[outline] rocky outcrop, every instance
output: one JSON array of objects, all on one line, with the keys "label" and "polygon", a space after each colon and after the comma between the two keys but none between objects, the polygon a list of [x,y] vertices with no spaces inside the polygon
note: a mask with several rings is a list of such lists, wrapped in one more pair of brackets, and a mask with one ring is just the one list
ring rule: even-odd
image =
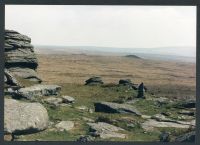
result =
[{"label": "rocky outcrop", "polygon": [[48,118],[47,110],[39,103],[31,103],[21,102],[16,100],[10,99],[5,99],[4,112],[4,132],[7,134],[23,134],[32,133],[36,132],[41,131],[47,128],[49,119]]},{"label": "rocky outcrop", "polygon": [[124,131],[124,129],[120,128],[110,124],[102,122],[97,122],[99,123],[87,123],[90,127],[91,135],[95,137],[99,137],[103,139],[110,138],[126,138],[126,135],[122,133],[117,132],[120,131]]},{"label": "rocky outcrop", "polygon": [[31,80],[29,81],[41,82],[41,80],[37,75],[36,71],[38,64],[37,58],[35,53],[34,52],[34,48],[32,44],[31,46],[31,39],[27,36],[21,34],[15,31],[11,30],[5,30],[5,68],[6,68],[14,75],[21,78]]},{"label": "rocky outcrop", "polygon": [[48,96],[54,95],[58,95],[61,89],[61,87],[57,85],[43,85],[37,84],[39,85],[32,85],[34,86],[19,89],[16,94],[17,96],[25,98],[30,99],[37,97]]},{"label": "rocky outcrop", "polygon": [[141,113],[135,108],[131,105],[126,104],[122,104],[107,102],[99,102],[94,104],[95,106],[95,111],[98,112],[114,113],[129,113],[134,114],[140,116],[141,116]]}]

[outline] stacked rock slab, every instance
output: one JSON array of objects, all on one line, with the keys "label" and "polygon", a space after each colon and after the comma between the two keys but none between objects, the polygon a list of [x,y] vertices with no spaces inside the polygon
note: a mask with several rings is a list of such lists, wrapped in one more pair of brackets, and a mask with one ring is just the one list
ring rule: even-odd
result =
[{"label": "stacked rock slab", "polygon": [[33,45],[31,45],[31,40],[28,36],[24,35],[12,30],[5,30],[5,68],[12,74],[20,78],[30,80],[30,81],[41,82],[41,80],[37,75],[36,71],[38,64],[38,62],[35,54]]}]

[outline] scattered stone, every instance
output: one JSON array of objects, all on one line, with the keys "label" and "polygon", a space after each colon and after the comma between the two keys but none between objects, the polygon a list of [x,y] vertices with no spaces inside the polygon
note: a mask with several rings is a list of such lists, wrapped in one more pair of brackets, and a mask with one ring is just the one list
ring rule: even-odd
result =
[{"label": "scattered stone", "polygon": [[45,102],[51,105],[59,106],[62,102],[63,100],[61,98],[51,97],[49,98],[44,99],[44,103]]},{"label": "scattered stone", "polygon": [[129,86],[133,86],[131,85],[133,84],[130,79],[123,79],[119,80],[119,85]]},{"label": "scattered stone", "polygon": [[13,135],[11,134],[4,134],[4,141],[13,141]]},{"label": "scattered stone", "polygon": [[95,137],[99,137],[104,139],[109,138],[126,138],[126,135],[121,133],[118,133],[118,131],[124,131],[124,129],[120,128],[110,124],[102,122],[97,122],[99,123],[87,123],[90,127],[91,135]]},{"label": "scattered stone", "polygon": [[93,123],[94,122],[96,121],[90,118],[84,117],[82,117],[83,120],[89,122]]},{"label": "scattered stone", "polygon": [[78,109],[84,111],[88,110],[88,107],[84,106],[77,106],[79,107],[75,107]]},{"label": "scattered stone", "polygon": [[90,114],[94,113],[93,109],[89,108],[88,111]]},{"label": "scattered stone", "polygon": [[74,122],[72,121],[61,121],[61,122],[55,125],[56,129],[60,131],[64,131],[64,130],[68,131],[74,128]]},{"label": "scattered stone", "polygon": [[47,128],[48,126],[48,120],[49,122],[47,110],[39,103],[31,103],[21,102],[16,100],[10,99],[5,99],[4,112],[4,131],[5,133],[20,134],[32,133],[41,131]]},{"label": "scattered stone", "polygon": [[190,116],[194,116],[196,114],[194,113],[196,112],[187,110],[183,110],[177,113]]},{"label": "scattered stone", "polygon": [[19,89],[16,95],[20,96],[21,97],[28,98],[26,99],[31,99],[35,97],[47,96],[58,95],[61,89],[61,87],[57,85],[43,85],[37,84],[39,85],[32,85],[34,86]]},{"label": "scattered stone", "polygon": [[181,109],[186,108],[195,108],[196,104],[196,100],[187,100],[187,101],[179,103],[176,105],[175,104],[175,108],[183,108]]},{"label": "scattered stone", "polygon": [[170,142],[170,134],[166,132],[162,132],[159,137],[160,138],[160,142]]},{"label": "scattered stone", "polygon": [[141,116],[141,114],[137,109],[132,106],[128,104],[122,104],[107,102],[98,102],[100,103],[96,103],[94,104],[95,108],[95,112],[99,112],[114,113],[130,113]]},{"label": "scattered stone", "polygon": [[83,142],[94,141],[96,139],[93,137],[88,135],[84,136],[85,135],[81,136],[79,136],[81,137],[76,140],[79,142]]},{"label": "scattered stone", "polygon": [[180,136],[175,139],[176,142],[195,142],[195,131],[191,131],[191,132],[184,134]]},{"label": "scattered stone", "polygon": [[138,88],[138,93],[137,98],[140,98],[145,99],[144,92],[145,92],[144,85],[145,84],[141,83]]},{"label": "scattered stone", "polygon": [[93,77],[85,81],[86,82],[85,85],[99,85],[103,84],[103,82],[101,78],[102,77]]},{"label": "scattered stone", "polygon": [[74,103],[75,101],[75,99],[73,97],[69,96],[62,96],[63,102],[64,103]]}]

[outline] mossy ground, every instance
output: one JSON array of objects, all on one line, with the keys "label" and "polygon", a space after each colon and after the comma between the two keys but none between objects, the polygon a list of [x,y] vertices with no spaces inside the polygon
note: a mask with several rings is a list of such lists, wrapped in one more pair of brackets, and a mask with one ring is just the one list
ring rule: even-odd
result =
[{"label": "mossy ground", "polygon": [[[146,120],[131,114],[115,114],[95,112],[91,113],[86,110],[80,110],[76,108],[79,106],[85,106],[94,110],[94,103],[100,101],[119,102],[123,102],[124,99],[132,98],[136,97],[137,92],[134,90],[126,86],[111,85],[95,86],[89,86],[73,84],[60,84],[62,87],[61,95],[66,95],[74,97],[76,101],[72,106],[58,107],[52,107],[47,104],[44,104],[48,111],[50,121],[55,122],[62,120],[70,120],[75,122],[75,127],[71,130],[62,132],[46,130],[38,133],[27,135],[19,136],[18,140],[26,140],[57,141],[74,141],[78,139],[81,135],[85,135],[89,134],[89,128],[86,121],[83,120],[83,116],[97,121],[102,121],[107,122],[125,129],[126,130],[122,132],[128,135],[126,139],[110,138],[112,139],[103,139],[97,138],[96,141],[148,141],[159,141],[159,137],[160,131],[167,131],[172,132],[172,138],[178,135],[182,132],[188,131],[185,129],[161,128],[156,129],[154,132],[147,132],[142,129],[140,124]],[[169,112],[175,116],[179,114],[177,113],[180,109],[175,109],[170,106],[174,104],[166,104],[161,106],[157,106],[154,101],[150,100],[144,100],[142,99],[133,104],[142,114],[147,115],[152,115],[164,112]],[[146,93],[146,94],[146,98],[156,97]],[[133,124],[132,127],[126,125],[128,124]],[[161,96],[155,96],[158,97],[163,97]]]}]

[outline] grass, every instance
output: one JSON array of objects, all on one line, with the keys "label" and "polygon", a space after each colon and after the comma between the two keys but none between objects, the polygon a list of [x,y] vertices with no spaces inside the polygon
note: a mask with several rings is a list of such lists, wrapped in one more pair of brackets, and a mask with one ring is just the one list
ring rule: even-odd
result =
[{"label": "grass", "polygon": [[[89,127],[83,119],[85,117],[95,120],[97,122],[101,121],[102,122],[106,122],[119,127],[120,127],[126,130],[122,133],[128,134],[126,139],[121,139],[113,138],[108,140],[111,141],[159,141],[159,131],[163,131],[158,129],[158,131],[152,132],[146,132],[141,128],[140,124],[145,121],[145,120],[137,116],[130,114],[105,113],[99,112],[90,113],[86,110],[80,110],[75,107],[81,106],[85,106],[94,109],[94,102],[103,101],[114,101],[120,98],[122,95],[127,97],[134,96],[137,92],[134,90],[129,90],[129,88],[125,86],[116,86],[118,85],[112,86],[88,86],[76,84],[60,84],[62,87],[61,95],[66,95],[73,96],[76,101],[72,106],[51,108],[48,104],[43,104],[47,109],[49,115],[50,121],[56,122],[63,120],[69,120],[74,121],[76,125],[74,129],[67,132],[63,132],[49,131],[48,130],[30,135],[23,136],[18,140],[35,140],[37,139],[42,140],[74,141],[78,139],[82,135],[89,135]],[[161,107],[155,105],[154,101],[142,99],[133,104],[138,110],[142,112],[142,114],[148,115],[152,115],[166,111],[170,111],[172,114],[176,114],[178,110],[169,107],[173,104],[168,104]],[[97,138],[96,141],[105,141],[108,139],[101,139]],[[132,128],[126,124],[133,124]],[[170,131],[172,130],[164,128],[165,131]],[[147,93],[146,96],[149,97],[153,97]]]}]

